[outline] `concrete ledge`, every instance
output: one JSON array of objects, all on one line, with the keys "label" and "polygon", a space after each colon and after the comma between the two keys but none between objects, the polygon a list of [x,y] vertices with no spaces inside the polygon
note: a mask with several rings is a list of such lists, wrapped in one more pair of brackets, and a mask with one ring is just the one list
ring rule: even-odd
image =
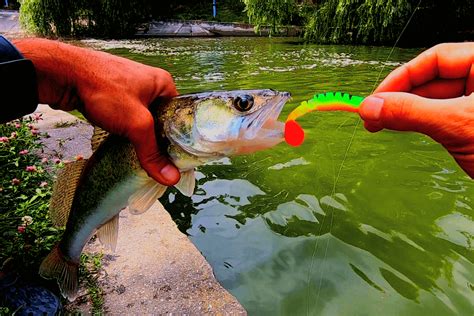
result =
[{"label": "concrete ledge", "polygon": [[22,31],[19,24],[19,15],[18,11],[10,10],[0,10],[0,34],[10,38],[19,37],[22,35]]},{"label": "concrete ledge", "polygon": [[[225,23],[193,20],[185,21],[179,21],[173,20],[171,21],[153,21],[143,26],[137,31],[136,35],[140,37],[203,37],[226,36],[244,36],[249,37],[262,36],[267,37],[270,33],[270,29],[267,27],[262,27],[257,34],[253,25],[240,23]],[[279,27],[277,34],[272,34],[275,36],[299,36],[301,33],[301,28],[294,26],[287,27]]]}]

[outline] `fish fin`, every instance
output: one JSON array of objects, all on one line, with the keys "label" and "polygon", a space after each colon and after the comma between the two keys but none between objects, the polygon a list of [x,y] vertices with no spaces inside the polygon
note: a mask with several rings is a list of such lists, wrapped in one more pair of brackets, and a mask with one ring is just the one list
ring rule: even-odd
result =
[{"label": "fish fin", "polygon": [[194,169],[190,169],[192,170],[188,170],[181,173],[181,176],[180,181],[174,186],[184,195],[190,197],[193,195],[195,187],[195,173]]},{"label": "fish fin", "polygon": [[46,279],[56,279],[62,295],[70,301],[74,301],[78,293],[78,281],[79,263],[77,263],[67,259],[61,252],[58,246],[55,246],[48,256],[42,262],[39,269],[39,274]]},{"label": "fish fin", "polygon": [[65,226],[67,222],[77,187],[83,170],[88,160],[80,160],[65,164],[64,168],[59,171],[57,178],[53,186],[53,191],[50,203],[49,214],[55,226]]},{"label": "fish fin", "polygon": [[99,239],[102,244],[108,247],[113,251],[115,252],[118,237],[119,221],[119,214],[115,216],[103,225],[97,230],[97,235]]},{"label": "fish fin", "polygon": [[91,140],[91,144],[92,152],[95,152],[98,147],[107,139],[110,134],[106,131],[100,128],[101,127],[94,126],[93,136],[92,136]]},{"label": "fish fin", "polygon": [[158,183],[154,179],[149,178],[144,185],[131,196],[128,201],[129,205],[129,210],[131,214],[137,215],[145,212],[163,195],[167,188],[168,187]]}]

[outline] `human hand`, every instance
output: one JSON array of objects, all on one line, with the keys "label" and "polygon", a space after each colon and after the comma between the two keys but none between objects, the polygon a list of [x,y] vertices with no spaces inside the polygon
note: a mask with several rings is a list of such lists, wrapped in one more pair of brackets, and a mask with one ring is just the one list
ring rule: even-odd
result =
[{"label": "human hand", "polygon": [[148,66],[123,58],[106,53],[77,47],[54,41],[39,39],[23,39],[14,41],[15,45],[25,57],[32,61],[37,72],[39,101],[59,109],[67,111],[77,109],[83,113],[85,117],[93,123],[112,133],[127,137],[133,143],[142,166],[152,178],[165,185],[173,185],[179,180],[180,174],[176,167],[163,155],[159,152],[156,140],[153,117],[147,108],[156,98],[171,98],[178,94],[171,75],[165,70]]},{"label": "human hand", "polygon": [[379,85],[374,94],[366,98],[360,107],[359,114],[365,122],[366,129],[372,132],[376,132],[384,128],[400,131],[413,131],[426,134],[444,146],[469,176],[474,177],[474,43],[439,44],[421,54],[414,59],[395,70]]}]

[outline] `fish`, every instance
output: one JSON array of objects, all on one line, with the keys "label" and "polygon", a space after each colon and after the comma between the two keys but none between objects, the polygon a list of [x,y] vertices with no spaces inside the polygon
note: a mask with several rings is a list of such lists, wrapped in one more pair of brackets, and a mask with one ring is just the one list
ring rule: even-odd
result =
[{"label": "fish", "polygon": [[[66,164],[56,179],[50,204],[50,216],[56,226],[66,226],[62,238],[41,263],[39,273],[43,278],[56,280],[62,295],[70,301],[76,300],[78,290],[78,278],[80,259],[83,248],[92,236],[96,233],[101,243],[114,251],[117,243],[120,211],[127,206],[132,214],[141,214],[150,208],[166,191],[167,187],[153,180],[141,167],[133,146],[126,138],[116,135],[110,135],[96,127],[91,142],[93,153],[90,158]],[[283,141],[284,123],[277,120],[284,105],[290,97],[290,93],[264,89],[208,92],[182,95],[165,102],[151,104],[150,110],[154,118],[157,141],[161,153],[166,153],[181,173],[180,181],[174,186],[185,196],[192,196],[195,186],[195,167],[226,157],[251,153],[272,147]]]}]

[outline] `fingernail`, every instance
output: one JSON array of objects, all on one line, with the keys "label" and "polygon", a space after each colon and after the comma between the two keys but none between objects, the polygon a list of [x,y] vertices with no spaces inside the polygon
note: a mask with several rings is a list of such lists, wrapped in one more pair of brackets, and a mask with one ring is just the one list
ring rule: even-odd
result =
[{"label": "fingernail", "polygon": [[363,119],[366,120],[376,121],[380,120],[381,112],[383,107],[384,101],[384,99],[377,97],[373,96],[369,96],[363,100],[361,109],[361,113],[360,113]]},{"label": "fingernail", "polygon": [[179,176],[179,172],[177,170],[173,165],[169,164],[162,168],[160,172],[165,179],[171,182],[176,181]]}]

